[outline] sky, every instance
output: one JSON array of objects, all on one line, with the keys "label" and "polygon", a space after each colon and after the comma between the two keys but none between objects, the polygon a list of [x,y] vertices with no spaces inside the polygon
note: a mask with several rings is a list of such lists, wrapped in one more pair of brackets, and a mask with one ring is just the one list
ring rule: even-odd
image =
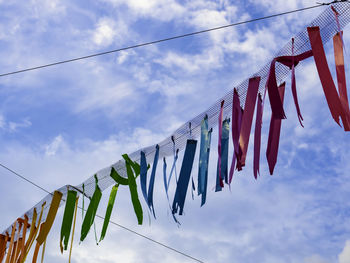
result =
[{"label": "sky", "polygon": [[[67,184],[78,185],[97,171],[118,161],[123,153],[130,153],[163,140],[186,121],[207,109],[215,101],[267,63],[278,50],[326,7],[314,9],[186,38],[57,66],[0,78],[0,163],[4,164],[50,191]],[[173,221],[168,208],[160,168],[156,177],[154,198],[157,220],[149,220],[140,189],[139,196],[144,208],[144,224],[140,227],[133,212],[128,188],[120,188],[111,220],[206,262],[261,262],[350,263],[350,161],[350,142],[345,132],[335,124],[328,109],[313,60],[309,59],[296,68],[298,94],[305,128],[300,128],[291,95],[289,75],[286,80],[285,108],[287,120],[283,120],[278,160],[273,177],[269,175],[265,154],[270,114],[269,104],[264,109],[260,177],[255,181],[252,170],[252,148],[248,149],[247,165],[243,171],[235,174],[231,188],[215,194],[217,131],[213,132],[210,161],[207,203],[201,209],[199,196],[191,200],[189,191],[180,228]],[[0,74],[25,68],[118,48],[313,5],[316,1],[284,0],[233,1],[117,0],[82,1],[36,0],[24,1],[0,0]],[[92,230],[84,242],[79,244],[81,215],[79,211],[73,249],[72,262],[146,262],[192,262],[194,261],[113,225],[110,225],[105,239],[97,246]],[[20,179],[4,169],[0,169],[0,191],[2,195],[0,206],[0,229],[5,229],[18,217],[44,197],[46,193]],[[47,262],[61,262],[68,260],[68,253],[59,254],[59,234],[63,212],[61,208],[48,238],[45,257]],[[330,68],[334,74],[333,49],[330,42],[325,47]],[[98,214],[104,215],[110,188],[103,192]],[[344,30],[344,44],[350,43],[350,26]],[[96,218],[96,229],[99,236],[103,222]],[[197,174],[199,164],[195,161],[192,174]],[[349,61],[348,50],[345,61]]]}]

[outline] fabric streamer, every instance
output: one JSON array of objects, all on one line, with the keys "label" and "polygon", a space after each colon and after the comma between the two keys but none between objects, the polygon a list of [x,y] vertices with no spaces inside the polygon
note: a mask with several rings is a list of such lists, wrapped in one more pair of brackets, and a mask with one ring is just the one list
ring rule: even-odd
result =
[{"label": "fabric streamer", "polygon": [[[136,214],[139,226],[140,225],[141,225],[143,221],[143,212],[141,204],[138,197],[136,180],[133,172],[131,168],[135,168],[131,165],[131,161],[132,162],[126,154],[125,154],[121,156],[124,158],[125,162],[126,168],[129,184],[129,188],[131,196],[131,198],[135,214]],[[137,175],[137,170],[135,171],[134,169],[134,171]]]},{"label": "fabric streamer", "polygon": [[[38,233],[40,228],[39,228],[41,224],[43,213],[46,203],[47,202],[43,202],[40,213],[37,225],[36,226],[34,229],[33,235],[30,240],[29,238],[28,241],[26,244],[25,251],[25,255],[21,263],[25,262],[27,256],[33,244],[37,234]],[[36,220],[33,220],[35,226],[35,222]],[[33,214],[36,215],[36,214],[37,213]],[[32,218],[34,219],[34,217]]]},{"label": "fabric streamer", "polygon": [[9,263],[10,261],[11,256],[14,244],[14,240],[17,227],[17,220],[16,220],[13,225],[12,228],[10,242],[8,249],[8,250],[5,263]]},{"label": "fabric streamer", "polygon": [[69,255],[69,263],[71,263],[72,247],[73,247],[74,235],[75,231],[76,219],[77,215],[78,201],[79,197],[76,198],[75,206],[74,215],[73,226],[71,240]]},{"label": "fabric streamer", "polygon": [[153,194],[155,177],[156,171],[159,155],[159,145],[156,145],[156,153],[155,153],[153,165],[150,179],[148,191],[148,205],[150,210],[153,214],[154,218],[156,218],[153,202]]},{"label": "fabric streamer", "polygon": [[260,163],[260,157],[261,137],[262,122],[263,108],[263,101],[261,95],[261,94],[258,95],[257,106],[256,119],[254,137],[254,148],[253,167],[253,173],[256,180],[257,178],[258,173],[260,175],[259,167]]},{"label": "fabric streamer", "polygon": [[[37,241],[33,255],[32,262],[32,263],[36,263],[40,247],[40,245]],[[45,222],[44,222],[40,225],[39,236],[41,232],[42,232],[45,225]]]},{"label": "fabric streamer", "polygon": [[102,193],[98,185],[98,179],[96,175],[95,176],[95,190],[90,201],[89,205],[84,218],[81,229],[81,234],[80,241],[83,241],[86,237],[94,221],[94,220],[97,210],[99,204],[102,196]]},{"label": "fabric streamer", "polygon": [[[279,144],[281,125],[282,120],[278,118],[276,118],[272,113],[271,118],[269,132],[267,148],[266,155],[268,163],[270,173],[272,176],[274,169],[275,165],[277,161],[278,150]],[[285,87],[285,82],[279,86],[279,95],[283,106]]]},{"label": "fabric streamer", "polygon": [[[221,191],[222,189],[220,182],[219,169],[221,172],[221,178],[223,178],[227,184],[228,182],[228,157],[229,137],[229,125],[230,119],[225,119],[222,124],[221,148],[221,160],[220,165],[218,161],[217,168],[216,187],[215,191]],[[221,167],[218,166],[221,165]]]},{"label": "fabric streamer", "polygon": [[218,157],[218,174],[217,172],[219,179],[218,178],[219,183],[219,187],[216,186],[216,190],[214,191],[221,191],[217,189],[224,187],[223,180],[221,174],[221,156],[222,152],[221,147],[222,147],[221,143],[222,135],[222,125],[223,113],[224,99],[221,103],[219,116],[218,119]]},{"label": "fabric streamer", "polygon": [[6,248],[9,236],[8,235],[4,235],[0,234],[0,261],[1,263],[3,259],[6,251]]},{"label": "fabric streamer", "polygon": [[147,185],[146,187],[147,181],[147,164],[145,154],[142,150],[140,153],[140,167],[141,165],[140,172],[140,179],[141,189],[145,200],[148,205],[147,189]]},{"label": "fabric streamer", "polygon": [[175,145],[175,141],[173,136],[170,138],[172,138],[173,144],[173,153],[174,157],[172,166],[167,183],[168,188],[169,187],[171,179],[173,174],[175,174],[176,182],[177,184],[178,179],[177,177],[176,164],[178,157],[178,155],[179,149],[176,149]]},{"label": "fabric streamer", "polygon": [[60,242],[60,249],[63,254],[63,250],[67,250],[67,248],[71,231],[72,224],[73,220],[75,205],[77,196],[77,192],[72,190],[68,190],[65,208],[63,218],[61,229]]},{"label": "fabric streamer", "polygon": [[237,160],[237,164],[238,170],[242,170],[242,167],[244,167],[248,148],[249,140],[251,129],[254,111],[260,82],[260,77],[249,78],[249,81],[247,93],[242,121],[239,140],[239,157]]},{"label": "fabric streamer", "polygon": [[179,211],[179,215],[182,215],[187,191],[194,159],[196,149],[197,141],[192,139],[188,139],[186,145],[184,156],[178,182],[172,207],[172,213],[174,214],[178,212],[178,208],[180,209]]},{"label": "fabric streamer", "polygon": [[230,171],[229,176],[229,185],[231,184],[233,176],[236,163],[236,159],[239,158],[239,140],[241,127],[242,117],[242,109],[240,105],[240,101],[239,97],[238,92],[235,87],[233,94],[232,116],[232,126],[231,124],[232,130],[232,137],[234,152],[232,159]]},{"label": "fabric streamer", "polygon": [[341,105],[337,91],[330,72],[324,50],[320,33],[319,27],[308,27],[307,29],[311,46],[313,53],[316,66],[320,79],[329,109],[334,120],[340,126],[339,118],[341,115],[342,110]]},{"label": "fabric streamer", "polygon": [[166,174],[167,166],[167,165],[165,157],[163,159],[163,177],[164,187],[165,191],[169,206],[170,206],[170,204],[168,192],[167,176]]},{"label": "fabric streamer", "polygon": [[291,88],[294,102],[296,109],[299,122],[302,127],[304,127],[302,121],[303,121],[303,117],[302,117],[298,100],[296,86],[295,69],[294,60],[295,62],[294,51],[294,38],[292,38],[292,65],[291,72],[292,70],[291,77]]},{"label": "fabric streamer", "polygon": [[[21,243],[20,248],[20,258],[16,257],[16,262],[21,262],[22,258],[23,259],[25,251],[25,246],[27,230],[29,226],[29,219],[27,215],[25,213],[24,218],[25,218],[24,222],[24,225],[23,230]],[[1,263],[1,259],[0,261]]]},{"label": "fabric streamer", "polygon": [[114,206],[116,195],[118,190],[119,184],[117,184],[113,186],[111,190],[107,207],[104,221],[99,242],[100,242],[104,239],[107,229],[110,219],[112,211]]},{"label": "fabric streamer", "polygon": [[39,234],[36,240],[39,245],[40,245],[46,240],[47,236],[50,231],[56,216],[59,205],[61,201],[63,195],[61,192],[57,191],[55,191],[52,199],[48,214],[46,218],[45,224],[42,230]]},{"label": "fabric streamer", "polygon": [[343,46],[342,37],[341,39],[342,33],[342,31],[338,33],[333,37],[334,55],[335,59],[336,71],[338,87],[339,96],[341,104],[343,111],[341,116],[345,132],[346,131],[350,131],[350,114],[348,98],[346,86],[346,81],[344,61]]},{"label": "fabric streamer", "polygon": [[207,188],[208,172],[209,156],[210,150],[210,146],[212,129],[208,130],[208,117],[206,114],[205,116],[201,123],[201,134],[200,149],[199,160],[198,181],[198,195],[201,195],[201,206],[205,205],[206,199]]}]

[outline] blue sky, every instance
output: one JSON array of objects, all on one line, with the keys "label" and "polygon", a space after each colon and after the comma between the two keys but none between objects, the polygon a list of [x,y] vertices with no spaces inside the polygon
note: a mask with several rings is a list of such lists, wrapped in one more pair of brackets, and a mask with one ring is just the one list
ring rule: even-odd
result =
[{"label": "blue sky", "polygon": [[[233,87],[259,69],[295,34],[324,9],[319,8],[268,20],[100,57],[16,75],[0,78],[0,161],[49,190],[53,190],[67,184],[79,184],[96,171],[118,161],[122,153],[129,153],[160,141],[171,134],[180,125],[204,110]],[[274,176],[269,176],[265,158],[265,153],[270,112],[268,104],[265,105],[262,142],[261,177],[255,182],[252,172],[252,148],[248,152],[247,168],[234,178],[231,192],[227,189],[219,193],[212,191],[215,181],[217,133],[213,133],[207,205],[200,208],[200,198],[188,199],[185,208],[186,215],[180,218],[182,225],[179,229],[170,217],[160,173],[156,174],[155,207],[158,217],[149,225],[146,213],[144,226],[138,226],[130,203],[128,189],[121,189],[117,196],[113,220],[207,262],[302,262],[307,263],[350,262],[350,208],[349,193],[350,144],[347,135],[332,121],[313,62],[310,58],[297,68],[297,86],[305,128],[299,126],[287,78],[285,108],[288,119],[283,121],[279,156]],[[1,73],[126,46],[248,19],[313,5],[315,1],[219,1],[131,0],[68,1],[50,0],[21,2],[0,0],[0,69]],[[95,246],[93,232],[82,245],[78,245],[80,219],[78,222],[72,262],[157,262],[161,257],[163,262],[192,262],[184,257],[111,225],[105,239],[99,246]],[[16,218],[46,195],[42,192],[4,170],[0,170],[0,190],[2,194],[0,228],[5,229]],[[48,262],[61,262],[68,257],[59,253],[58,236],[62,214],[62,208],[49,238],[46,258]],[[104,215],[109,189],[104,192],[99,214]],[[333,68],[332,46],[329,42],[326,46],[329,64]],[[350,29],[344,31],[345,44],[350,43]],[[98,234],[103,222],[96,220]]]}]

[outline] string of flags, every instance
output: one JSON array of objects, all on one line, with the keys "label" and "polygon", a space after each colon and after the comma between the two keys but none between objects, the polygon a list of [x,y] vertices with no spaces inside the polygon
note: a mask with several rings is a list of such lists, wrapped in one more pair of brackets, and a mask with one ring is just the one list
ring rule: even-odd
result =
[{"label": "string of flags", "polygon": [[[216,174],[215,192],[221,191],[226,185],[230,186],[235,172],[243,170],[246,165],[246,160],[250,136],[253,124],[253,118],[255,114],[253,165],[253,176],[257,179],[260,174],[261,130],[266,93],[268,94],[272,113],[270,118],[266,155],[269,171],[272,176],[277,160],[282,120],[286,118],[283,106],[286,87],[285,82],[277,84],[275,69],[277,62],[291,69],[291,90],[299,123],[303,127],[303,119],[298,100],[296,84],[295,66],[304,60],[313,57],[331,116],[338,125],[343,127],[344,131],[350,131],[350,111],[346,86],[346,80],[344,62],[344,42],[337,10],[331,6],[338,29],[333,38],[333,44],[337,81],[337,88],[329,69],[319,28],[318,26],[307,27],[307,31],[311,49],[300,54],[294,54],[294,39],[292,39],[292,54],[287,56],[277,56],[271,62],[265,88],[263,93],[258,92],[262,76],[255,76],[249,79],[247,93],[243,105],[237,89],[233,90],[231,118],[223,118],[225,101],[221,100],[218,119],[218,156]],[[177,174],[176,166],[178,159],[178,152],[173,137],[173,158],[169,176],[167,176],[167,163],[164,156],[162,165],[164,187],[169,207],[175,222],[179,224],[178,216],[183,215],[189,184],[194,196],[195,191],[201,198],[201,206],[206,204],[209,169],[209,157],[211,152],[212,130],[208,123],[208,114],[201,120],[200,131],[200,143],[191,134],[187,140],[180,170]],[[34,208],[32,219],[25,215],[14,222],[10,233],[0,234],[0,262],[11,263],[21,263],[26,261],[29,252],[34,249],[32,262],[36,262],[40,252],[43,261],[46,242],[49,233],[55,220],[58,209],[63,198],[62,192],[55,190],[48,208],[43,202],[40,212]],[[156,215],[153,197],[156,172],[162,164],[159,160],[160,146],[156,145],[154,157],[152,166],[147,163],[145,152],[140,152],[140,163],[132,160],[127,154],[123,155],[127,178],[120,175],[117,170],[111,167],[109,176],[114,180],[115,184],[112,188],[110,193],[100,237],[98,240],[95,229],[95,237],[97,244],[105,238],[119,187],[125,186],[129,188],[131,200],[137,221],[140,226],[143,222],[143,211],[137,187],[137,178],[140,178],[140,186],[144,202],[155,219]],[[70,263],[77,215],[78,202],[79,196],[75,188],[68,188],[61,228],[59,247],[61,252],[67,251],[70,239],[69,258]],[[95,189],[85,213],[84,202],[84,186],[83,193],[82,223],[79,241],[83,242],[93,226],[102,195],[97,176],[95,174]],[[199,154],[196,191],[193,167],[197,148],[199,149]],[[172,182],[176,183],[176,189],[172,200],[168,190]],[[232,140],[232,161],[228,160],[230,131]],[[43,219],[43,210],[49,208],[45,221]]]}]

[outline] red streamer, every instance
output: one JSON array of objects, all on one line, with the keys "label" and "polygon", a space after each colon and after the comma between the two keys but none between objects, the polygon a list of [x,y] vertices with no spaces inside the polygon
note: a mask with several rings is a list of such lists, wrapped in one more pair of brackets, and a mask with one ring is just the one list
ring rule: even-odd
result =
[{"label": "red streamer", "polygon": [[241,128],[239,142],[239,147],[240,153],[237,160],[237,166],[238,170],[242,170],[245,165],[246,156],[248,148],[250,132],[251,132],[252,121],[255,107],[255,103],[257,98],[258,90],[260,81],[260,77],[255,77],[249,79],[247,94],[245,104]]},{"label": "red streamer", "polygon": [[[276,118],[272,113],[270,124],[268,141],[266,155],[268,163],[270,173],[272,176],[274,169],[275,165],[277,161],[278,150],[279,144],[281,125],[282,120],[278,118]],[[285,88],[285,82],[278,87],[279,95],[279,96],[283,106]]]},{"label": "red streamer", "polygon": [[232,114],[232,127],[231,125],[232,133],[232,138],[234,150],[234,153],[232,157],[232,161],[230,169],[229,178],[229,184],[231,184],[234,172],[236,161],[236,159],[239,154],[239,139],[241,127],[242,117],[242,110],[240,106],[240,102],[239,95],[236,89],[234,89],[233,97]]},{"label": "red streamer", "polygon": [[263,108],[263,101],[261,97],[261,94],[259,94],[257,104],[257,108],[256,119],[254,137],[254,151],[253,170],[255,179],[257,179],[257,174],[259,173],[260,175],[259,167],[260,161],[260,157],[261,137],[262,122]]},{"label": "red streamer", "polygon": [[336,34],[333,38],[334,53],[337,77],[339,96],[342,108],[342,112],[341,116],[345,132],[346,131],[350,131],[350,114],[348,98],[346,86],[346,80],[344,63],[343,44],[341,37],[342,36],[342,32]]},{"label": "red streamer", "polygon": [[342,108],[338,94],[329,69],[324,50],[320,33],[319,27],[309,27],[307,28],[311,46],[313,53],[315,62],[324,92],[327,102],[329,108],[332,116],[336,123],[340,126],[339,118],[342,114]]}]

